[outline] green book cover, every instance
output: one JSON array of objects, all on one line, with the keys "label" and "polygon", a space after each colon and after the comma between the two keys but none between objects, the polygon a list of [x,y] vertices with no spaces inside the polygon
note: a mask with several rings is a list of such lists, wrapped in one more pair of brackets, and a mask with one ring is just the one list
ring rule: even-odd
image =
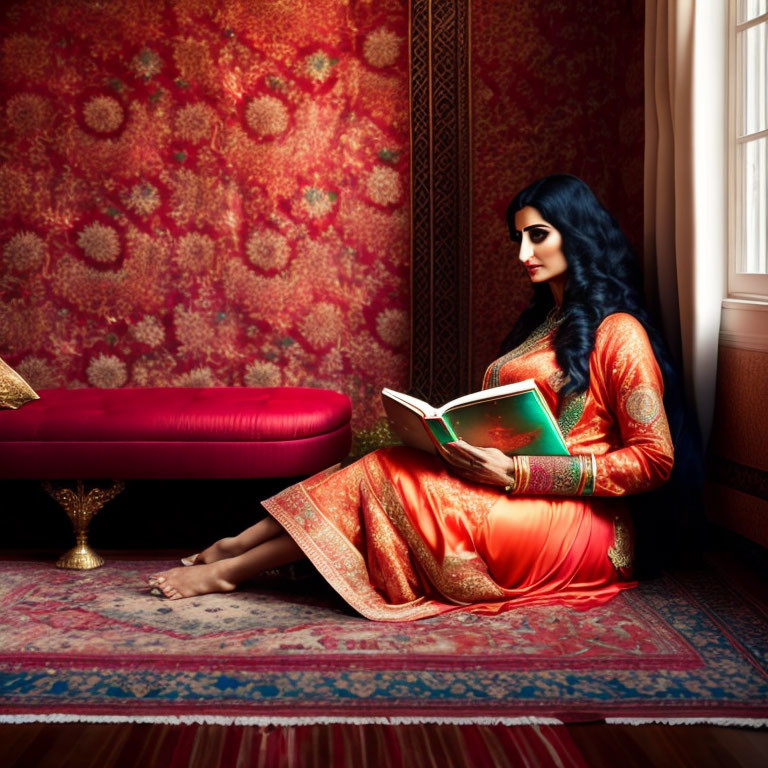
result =
[{"label": "green book cover", "polygon": [[438,408],[411,396],[385,389],[382,393],[385,410],[395,430],[405,444],[432,452],[439,452],[440,445],[460,439],[479,447],[495,447],[508,455],[569,455],[565,441],[555,418],[534,381],[528,380],[480,391],[456,399]]}]

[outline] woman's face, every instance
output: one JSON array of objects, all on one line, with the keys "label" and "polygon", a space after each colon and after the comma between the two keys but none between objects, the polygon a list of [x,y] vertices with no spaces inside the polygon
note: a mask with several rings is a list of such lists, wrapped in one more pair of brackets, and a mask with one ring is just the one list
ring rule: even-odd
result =
[{"label": "woman's face", "polygon": [[516,239],[520,244],[519,258],[527,270],[532,283],[544,283],[552,281],[564,282],[568,266],[566,258],[562,250],[562,238],[560,232],[552,225],[547,222],[535,208],[527,206],[515,212]]}]

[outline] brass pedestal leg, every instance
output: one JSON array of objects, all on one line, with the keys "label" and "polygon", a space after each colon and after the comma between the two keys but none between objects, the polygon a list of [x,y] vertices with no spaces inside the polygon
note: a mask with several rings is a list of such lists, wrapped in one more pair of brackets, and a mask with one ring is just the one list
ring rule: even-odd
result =
[{"label": "brass pedestal leg", "polygon": [[43,487],[66,511],[72,523],[76,538],[76,546],[61,556],[56,563],[57,567],[82,570],[95,568],[103,565],[104,561],[88,544],[87,539],[88,527],[92,518],[101,507],[120,493],[124,488],[124,481],[115,480],[110,488],[104,489],[96,487],[86,493],[83,482],[78,479],[75,490],[64,488],[55,488],[50,481],[43,482]]}]

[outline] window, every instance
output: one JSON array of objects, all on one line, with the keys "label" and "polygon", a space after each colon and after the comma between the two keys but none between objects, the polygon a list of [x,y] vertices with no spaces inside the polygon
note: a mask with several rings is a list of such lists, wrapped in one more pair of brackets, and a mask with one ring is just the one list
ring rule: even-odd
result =
[{"label": "window", "polygon": [[731,0],[729,67],[729,241],[728,296],[735,298],[768,300],[768,0]]}]

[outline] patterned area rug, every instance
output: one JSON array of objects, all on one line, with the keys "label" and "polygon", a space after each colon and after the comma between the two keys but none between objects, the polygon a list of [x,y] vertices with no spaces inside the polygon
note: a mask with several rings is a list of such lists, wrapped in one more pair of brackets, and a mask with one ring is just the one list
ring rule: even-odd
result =
[{"label": "patterned area rug", "polygon": [[768,724],[768,613],[760,598],[710,569],[680,571],[623,593],[607,605],[582,612],[562,607],[530,607],[491,617],[458,612],[413,623],[374,623],[358,616],[321,582],[314,579],[280,588],[264,583],[239,592],[171,602],[144,592],[145,575],[166,565],[157,561],[113,561],[91,572],[61,571],[44,562],[0,562],[0,720],[16,722],[48,719],[279,724],[354,722],[558,723],[606,719],[610,722],[676,721]]}]

